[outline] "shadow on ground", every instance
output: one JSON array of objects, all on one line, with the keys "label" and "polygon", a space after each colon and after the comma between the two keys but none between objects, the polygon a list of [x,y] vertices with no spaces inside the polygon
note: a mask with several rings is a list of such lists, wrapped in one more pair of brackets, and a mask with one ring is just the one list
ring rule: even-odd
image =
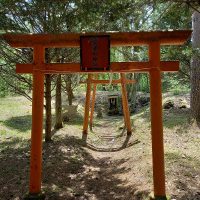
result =
[{"label": "shadow on ground", "polygon": [[98,147],[98,145],[95,145],[91,143],[86,142],[86,144],[87,148],[93,150],[93,151],[102,152],[115,152],[123,150],[123,149],[131,147],[141,142],[139,140],[135,140],[129,143],[129,141],[131,137],[131,135],[127,135],[124,140],[124,141],[121,142],[121,143],[114,147],[111,146],[110,148],[108,144],[107,147],[101,148],[102,147]]},{"label": "shadow on ground", "polygon": [[[176,109],[163,110],[163,125],[166,129],[167,128],[171,129],[177,126],[184,126],[184,129],[189,127],[189,119],[190,113],[189,109],[185,108],[185,109],[174,108]],[[147,106],[139,110],[137,114],[141,115],[140,116],[140,118],[145,119],[145,121],[149,123],[151,122],[151,118],[150,113],[149,106]],[[186,128],[185,125],[188,125]]]},{"label": "shadow on ground", "polygon": [[[174,175],[173,184],[175,188],[174,195],[172,195],[172,199],[183,200],[200,200],[200,193],[198,189],[196,189],[200,187],[200,176],[199,178],[200,171],[200,167],[199,169],[200,164],[200,160],[194,157],[183,155],[185,156],[182,155],[178,152],[173,152],[169,153],[166,153],[166,157],[167,163],[170,167],[166,169],[170,169],[170,173]],[[172,181],[172,176],[171,178],[169,174],[170,181]],[[167,170],[167,174],[169,173]]]},{"label": "shadow on ground", "polygon": [[4,121],[3,124],[8,127],[12,129],[19,130],[17,131],[23,132],[27,131],[31,129],[31,115],[24,115],[26,116],[22,116],[12,117],[7,120]]},{"label": "shadow on ground", "polygon": [[83,125],[83,116],[79,113],[77,113],[76,116],[75,116],[70,119],[68,120],[70,121],[68,121],[63,122],[67,125],[76,125],[80,126]]},{"label": "shadow on ground", "polygon": [[71,200],[85,199],[104,200],[125,199],[129,200],[134,199],[142,199],[142,196],[146,195],[149,193],[145,191],[139,195],[141,196],[137,198],[134,197],[134,193],[137,188],[126,186],[129,182],[125,182],[116,177],[117,174],[125,173],[128,169],[120,166],[127,160],[125,159],[121,159],[111,162],[110,158],[106,157],[101,159],[96,159],[87,152],[83,146],[84,144],[81,140],[75,137],[70,137],[66,136],[60,141],[55,141],[51,144],[45,144],[44,161],[44,188],[47,194],[47,199],[56,200],[66,199]]},{"label": "shadow on ground", "polygon": [[[53,143],[43,143],[43,189],[46,194],[46,200],[129,200],[144,200],[148,195],[149,191],[138,190],[137,185],[130,185],[128,180],[123,180],[118,177],[121,174],[127,173],[132,169],[123,167],[125,162],[131,161],[127,158],[123,158],[116,160],[111,160],[110,157],[94,158],[86,149],[82,140],[77,137],[61,134],[55,136]],[[13,200],[22,199],[22,198],[28,190],[29,168],[29,159],[30,141],[13,138],[8,141],[2,143],[3,149],[0,153],[0,200]],[[177,178],[174,182],[175,190],[181,190],[185,191],[182,195],[178,194],[173,196],[176,200],[199,200],[200,198],[198,191],[192,189],[193,184],[197,184],[194,177],[198,176],[199,172],[197,169],[200,163],[197,161],[186,162],[183,158],[171,155],[166,155],[167,159],[170,163],[170,171],[174,165],[174,169],[173,173]],[[187,173],[192,173],[193,176],[187,176]]]},{"label": "shadow on ground", "polygon": [[19,199],[27,192],[28,188],[28,177],[29,161],[29,157],[30,143],[26,140],[21,140],[18,138],[13,138],[5,141],[1,141],[0,150],[0,183],[0,199],[3,200],[11,200],[17,198]]},{"label": "shadow on ground", "polygon": [[[101,159],[95,158],[88,153],[83,145],[82,140],[76,137],[64,136],[56,136],[53,143],[44,143],[43,148],[43,190],[45,191],[47,200],[79,200],[83,199],[94,200],[113,200],[111,199],[130,200],[135,199],[139,200],[148,195],[148,191],[142,191],[135,196],[134,195],[136,188],[128,186],[128,181],[123,181],[116,177],[118,175],[126,172],[131,169],[126,169],[121,165],[128,160],[124,159],[121,159],[111,162],[110,158],[106,157]],[[22,199],[25,194],[28,190],[30,141],[26,140],[20,141],[15,139],[11,139],[9,144],[7,140],[4,150],[0,154],[0,199],[7,200]]]}]

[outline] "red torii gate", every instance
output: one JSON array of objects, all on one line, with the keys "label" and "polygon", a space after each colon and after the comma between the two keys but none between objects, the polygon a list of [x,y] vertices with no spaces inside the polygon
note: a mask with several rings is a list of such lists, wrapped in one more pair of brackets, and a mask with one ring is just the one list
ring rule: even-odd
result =
[{"label": "red torii gate", "polygon": [[[85,140],[87,139],[88,125],[89,123],[90,129],[91,131],[92,129],[93,119],[95,104],[96,92],[96,88],[97,84],[110,84],[108,83],[115,84],[121,84],[122,100],[122,104],[124,119],[125,126],[127,130],[127,135],[129,135],[130,136],[132,132],[131,127],[130,113],[129,110],[127,94],[126,88],[126,84],[135,83],[136,83],[136,80],[134,80],[126,79],[125,75],[124,73],[120,73],[120,79],[112,80],[111,82],[108,80],[98,80],[98,73],[95,74],[95,80],[92,76],[92,74],[89,74],[88,77],[87,81],[80,82],[83,84],[87,83],[86,97],[85,106],[84,116],[83,131],[83,138],[81,139]],[[90,105],[91,89],[92,91],[91,87],[93,84],[93,90],[92,97],[91,106]],[[91,111],[90,110],[90,106],[91,107]],[[90,112],[90,114],[89,115],[89,110]]]},{"label": "red torii gate", "polygon": [[30,171],[30,184],[29,189],[30,199],[45,199],[41,194],[42,150],[43,113],[44,85],[44,74],[65,73],[93,73],[98,72],[94,70],[87,71],[81,70],[80,63],[67,63],[61,64],[45,63],[45,48],[58,47],[80,47],[80,36],[87,35],[100,36],[109,34],[111,46],[134,46],[147,45],[149,48],[149,61],[145,62],[114,62],[110,64],[110,71],[98,70],[99,73],[112,73],[116,72],[120,73],[131,72],[149,72],[150,76],[150,87],[151,109],[151,123],[152,145],[153,173],[154,195],[151,199],[166,199],[165,184],[164,159],[163,131],[162,114],[162,101],[161,78],[161,72],[169,72],[178,71],[179,67],[179,61],[160,61],[160,45],[182,45],[188,38],[191,34],[191,30],[185,30],[183,31],[167,31],[145,32],[117,32],[95,33],[84,33],[80,34],[76,33],[56,34],[5,34],[2,36],[12,47],[19,48],[33,48],[33,63],[29,64],[16,64],[16,73],[33,73],[33,91],[32,114],[31,152]]}]

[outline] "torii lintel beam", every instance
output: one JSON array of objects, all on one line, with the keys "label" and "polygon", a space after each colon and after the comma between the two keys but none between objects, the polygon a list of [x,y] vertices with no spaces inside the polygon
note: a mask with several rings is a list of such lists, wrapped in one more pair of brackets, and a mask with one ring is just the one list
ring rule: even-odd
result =
[{"label": "torii lintel beam", "polygon": [[111,42],[111,46],[130,46],[149,45],[150,42],[156,41],[160,43],[160,45],[181,45],[188,39],[191,34],[192,30],[174,30],[172,31],[163,31],[141,32],[111,32],[93,33],[95,32],[89,33],[74,33],[52,34],[3,34],[1,37],[7,41],[12,47],[23,48],[33,47],[39,45],[40,45],[46,48],[51,47],[80,47],[80,36],[87,35],[92,35],[96,36],[103,35],[109,35]]}]

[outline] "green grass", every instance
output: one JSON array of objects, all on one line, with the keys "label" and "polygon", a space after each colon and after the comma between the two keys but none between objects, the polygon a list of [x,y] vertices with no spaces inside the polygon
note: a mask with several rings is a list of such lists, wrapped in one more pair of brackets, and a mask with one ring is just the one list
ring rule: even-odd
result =
[{"label": "green grass", "polygon": [[73,125],[78,127],[82,127],[83,123],[83,116],[82,115],[78,113],[78,114],[67,122],[66,122],[63,124],[69,125]]},{"label": "green grass", "polygon": [[173,110],[169,112],[168,111],[166,112],[162,112],[164,113],[163,118],[164,127],[171,129],[174,127],[178,127],[177,126],[186,128],[189,124],[188,125],[189,119],[189,110],[185,109],[184,110],[178,109],[180,110]]},{"label": "green grass", "polygon": [[187,94],[190,92],[190,88],[186,87],[178,88],[177,87],[171,90],[171,91],[173,95],[179,95],[182,94],[180,95]]},{"label": "green grass", "polygon": [[[30,133],[31,127],[31,102],[30,102],[24,98],[20,97],[10,97],[6,98],[0,98],[0,136],[7,135],[22,135]],[[186,128],[186,125],[188,125],[189,114],[188,110],[173,110],[169,112],[163,111],[163,119],[164,127],[171,129],[175,127],[182,127]],[[150,128],[150,112],[149,107],[143,107],[138,113],[134,114],[131,118],[133,123],[138,120],[143,123],[148,123],[148,128]],[[79,113],[77,117],[64,124],[69,125],[73,125],[77,126],[81,128],[83,121],[83,115]],[[95,118],[94,125],[98,126],[101,120]],[[123,122],[112,121],[119,127]]]},{"label": "green grass", "polygon": [[6,98],[0,98],[0,137],[3,138],[1,137],[7,138],[12,136],[17,137],[28,137],[31,129],[31,102],[26,99],[22,97],[8,97]]}]

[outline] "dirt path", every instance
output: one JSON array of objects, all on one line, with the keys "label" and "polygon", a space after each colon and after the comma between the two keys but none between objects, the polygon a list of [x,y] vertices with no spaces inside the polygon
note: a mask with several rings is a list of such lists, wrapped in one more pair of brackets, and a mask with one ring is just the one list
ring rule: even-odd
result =
[{"label": "dirt path", "polygon": [[[144,121],[139,120],[139,125],[135,122],[134,128],[132,136],[127,138],[126,134],[122,134],[122,130],[120,127],[123,125],[123,121],[122,117],[104,117],[103,119],[95,121],[93,131],[89,132],[87,142],[87,146],[77,147],[83,156],[79,157],[78,154],[74,161],[78,163],[77,171],[72,175],[66,175],[72,177],[72,180],[69,185],[71,192],[63,193],[62,195],[63,190],[59,191],[56,199],[65,199],[63,196],[69,195],[66,199],[76,200],[77,199],[100,200],[112,200],[116,199],[125,200],[147,200],[149,194],[152,190],[151,138],[149,133],[150,129],[149,124],[147,128]],[[181,145],[183,145],[183,140],[186,141],[188,136],[186,135],[179,137],[178,135],[170,134],[167,133],[165,142],[168,147],[169,143],[171,147],[166,152],[166,175],[167,185],[166,183],[167,193],[175,200],[200,200],[199,188],[200,178],[199,157],[191,162],[189,154],[196,149],[192,149],[182,156],[177,153],[176,150],[181,151]],[[61,133],[62,137],[66,137],[77,136],[77,138],[81,138],[81,126],[78,131],[75,127],[67,127],[65,134]],[[52,198],[48,196],[48,199],[55,199],[55,195]],[[82,144],[81,140],[78,139],[78,143]],[[174,149],[173,143],[177,145]],[[66,187],[66,183],[62,184]],[[43,187],[47,190],[48,187]]]},{"label": "dirt path", "polygon": [[[62,170],[58,172],[57,182],[56,186],[62,184],[62,188],[68,188],[68,191],[63,190],[57,191],[52,194],[52,188],[49,188],[49,184],[55,182],[50,177],[53,172],[47,172],[47,177],[45,178],[46,184],[44,182],[44,188],[47,193],[47,199],[71,199],[106,200],[118,199],[121,200],[145,199],[148,195],[149,188],[147,187],[148,183],[145,183],[143,188],[138,188],[142,185],[135,183],[131,183],[129,176],[134,176],[134,172],[132,172],[128,162],[128,158],[125,154],[124,149],[128,149],[140,142],[133,137],[126,137],[126,134],[122,135],[118,125],[122,124],[122,117],[107,117],[97,122],[96,122],[92,132],[89,132],[86,146],[81,147],[82,141],[80,140],[81,136],[81,129],[78,130],[74,127],[68,127],[56,134],[54,140],[62,141],[63,145],[59,143],[59,147],[67,156],[71,155],[69,167],[65,165],[65,174]],[[57,146],[54,141],[53,148]],[[51,150],[44,152],[49,154]],[[55,168],[57,172],[59,167]],[[64,165],[63,163],[58,165]],[[77,136],[77,138],[72,136]]]}]

